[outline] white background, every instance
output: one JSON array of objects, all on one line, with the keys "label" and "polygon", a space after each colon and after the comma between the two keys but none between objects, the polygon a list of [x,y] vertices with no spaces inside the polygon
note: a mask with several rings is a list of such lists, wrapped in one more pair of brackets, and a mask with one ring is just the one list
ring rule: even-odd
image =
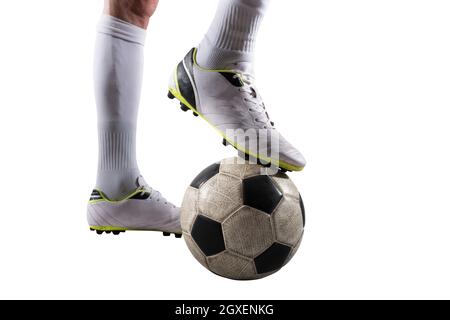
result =
[{"label": "white background", "polygon": [[[96,24],[102,8],[101,1],[28,0],[24,1],[1,1],[0,38],[0,195],[0,298],[136,298],[140,299],[211,298],[281,299],[288,298],[450,298],[450,159],[449,138],[450,82],[450,1],[421,0],[359,0],[273,1],[261,30],[258,44],[257,69],[259,88],[280,131],[302,150],[309,163],[304,172],[291,174],[303,195],[307,212],[307,228],[300,252],[285,269],[270,278],[253,282],[236,282],[220,278],[204,270],[193,258],[182,241],[155,234],[129,232],[118,237],[108,236],[99,237],[88,231],[85,215],[86,202],[95,182],[96,160],[96,118],[92,86],[92,59]],[[189,49],[200,41],[214,14],[217,0],[162,0],[151,22],[146,49],[145,78],[139,124],[138,159],[146,179],[174,202],[180,203],[185,189],[198,172],[213,162],[234,154],[233,149],[222,147],[220,138],[200,120],[181,112],[175,103],[166,98],[166,81],[177,63]]]}]

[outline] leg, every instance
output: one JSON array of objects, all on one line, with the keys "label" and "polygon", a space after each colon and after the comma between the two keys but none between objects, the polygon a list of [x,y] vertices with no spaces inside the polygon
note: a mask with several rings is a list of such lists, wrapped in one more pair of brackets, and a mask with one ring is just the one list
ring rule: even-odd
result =
[{"label": "leg", "polygon": [[136,160],[136,125],[140,98],[143,67],[143,51],[145,40],[145,30],[157,4],[157,0],[105,0],[105,13],[99,22],[95,57],[95,88],[98,116],[99,146],[99,158],[97,184],[97,188],[103,190],[110,199],[118,199],[128,194],[136,188],[136,181],[139,175],[139,171]]},{"label": "leg", "polygon": [[253,61],[256,36],[267,6],[270,0],[220,0],[216,15],[207,33],[198,48],[193,48],[177,66],[169,83],[169,99],[177,98],[181,103],[182,111],[191,110],[217,129],[224,139],[222,143],[235,147],[238,151],[240,156],[257,162],[267,166],[269,165],[289,171],[301,171],[306,163],[301,153],[276,130],[275,125],[271,120],[261,96],[255,86]]},{"label": "leg", "polygon": [[92,192],[88,207],[88,222],[91,228],[100,234],[104,232],[117,234],[127,230],[139,230],[162,231],[166,234],[175,232],[178,237],[181,232],[178,209],[164,198],[160,193],[147,185],[140,174],[136,159],[136,128],[142,81],[144,57],[143,53],[147,27],[150,19],[156,8],[158,0],[106,0],[104,14],[99,21],[95,55],[94,79],[98,118],[99,149],[97,183],[96,189]]},{"label": "leg", "polygon": [[159,0],[105,0],[105,6],[104,13],[122,20],[144,29],[147,29],[149,22],[150,18],[154,13],[157,7]]}]

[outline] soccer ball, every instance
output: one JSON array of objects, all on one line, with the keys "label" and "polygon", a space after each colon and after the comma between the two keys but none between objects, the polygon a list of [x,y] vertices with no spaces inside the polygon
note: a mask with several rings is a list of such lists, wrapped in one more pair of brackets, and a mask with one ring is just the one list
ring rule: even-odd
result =
[{"label": "soccer ball", "polygon": [[246,163],[237,158],[231,158],[209,166],[196,177],[186,191],[181,209],[181,224],[184,238],[193,256],[205,267],[212,272],[224,277],[237,280],[249,280],[263,278],[276,272],[290,261],[300,246],[303,234],[305,219],[305,212],[301,196],[295,185],[286,174],[280,172],[275,175],[268,175],[264,172],[269,170],[258,165]]}]

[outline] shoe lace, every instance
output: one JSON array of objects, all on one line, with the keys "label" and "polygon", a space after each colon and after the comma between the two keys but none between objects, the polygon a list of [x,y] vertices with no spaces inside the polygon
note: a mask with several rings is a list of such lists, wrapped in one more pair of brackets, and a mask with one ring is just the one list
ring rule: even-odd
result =
[{"label": "shoe lace", "polygon": [[172,206],[174,209],[176,206],[170,202],[165,198],[162,195],[159,191],[151,187],[147,184],[146,184],[142,186],[141,196],[145,195],[145,193],[150,193],[150,195],[149,200],[153,200],[157,202],[163,202],[165,205]]},{"label": "shoe lace", "polygon": [[250,105],[248,111],[255,114],[254,121],[262,124],[265,129],[269,128],[273,128],[275,124],[271,121],[268,113],[266,109],[265,105],[260,96],[258,92],[254,86],[255,79],[252,74],[240,71],[232,71],[236,74],[232,77],[235,78],[240,79],[244,86],[239,89],[239,91],[247,94],[247,97],[243,99]]}]

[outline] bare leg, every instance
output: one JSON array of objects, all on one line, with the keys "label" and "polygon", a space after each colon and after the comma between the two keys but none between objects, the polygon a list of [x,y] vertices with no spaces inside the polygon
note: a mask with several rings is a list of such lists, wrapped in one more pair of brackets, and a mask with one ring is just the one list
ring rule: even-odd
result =
[{"label": "bare leg", "polygon": [[157,7],[159,0],[105,0],[104,13],[125,21],[135,25],[144,29],[147,29],[149,22],[150,17],[153,15]]}]

